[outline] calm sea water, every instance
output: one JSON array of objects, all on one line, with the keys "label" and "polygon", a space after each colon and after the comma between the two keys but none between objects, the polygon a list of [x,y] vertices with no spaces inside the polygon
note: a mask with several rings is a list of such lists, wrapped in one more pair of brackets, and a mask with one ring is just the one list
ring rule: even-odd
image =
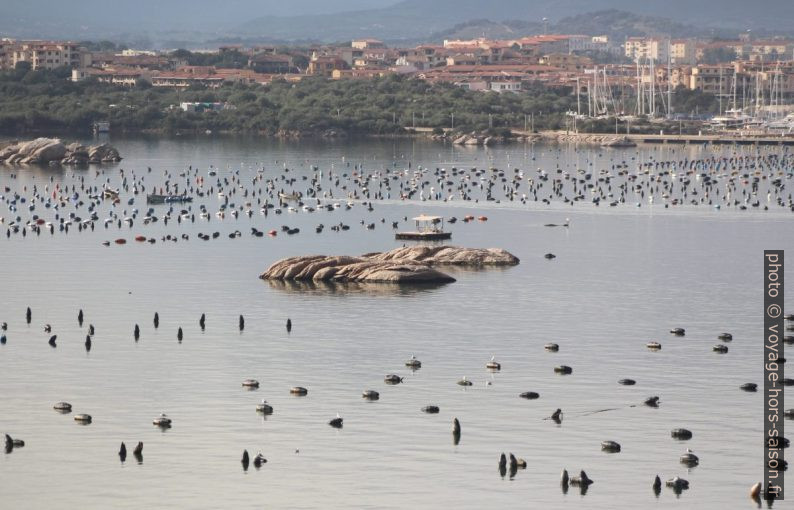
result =
[{"label": "calm sea water", "polygon": [[[534,508],[752,508],[747,490],[762,477],[762,394],[739,391],[744,382],[762,383],[762,249],[794,249],[791,212],[686,208],[541,204],[440,204],[388,201],[368,212],[359,204],[348,210],[233,218],[105,229],[98,223],[95,231],[4,237],[0,241],[0,321],[8,321],[7,344],[0,347],[0,431],[25,440],[27,446],[0,456],[0,508],[490,508],[528,505]],[[218,167],[222,178],[234,170],[248,183],[261,163],[272,177],[286,164],[295,175],[308,175],[310,166],[343,168],[350,161],[372,169],[411,164],[428,167],[571,168],[600,162],[713,156],[711,149],[649,147],[621,153],[588,147],[525,146],[465,149],[408,140],[353,143],[280,143],[249,139],[196,139],[113,139],[125,160],[104,170],[0,169],[0,185],[29,196],[33,184],[61,183],[120,184],[118,168],[145,173],[149,185],[189,166]],[[353,254],[397,248],[390,222],[418,214],[487,215],[490,221],[451,225],[454,245],[505,248],[521,259],[520,266],[490,270],[450,270],[459,281],[442,287],[410,289],[381,285],[298,287],[266,283],[257,276],[279,258],[310,253]],[[558,480],[563,467],[573,474],[583,468],[595,482],[584,497],[574,488],[563,495]],[[101,246],[102,241],[139,234],[157,238],[185,233],[191,241]],[[656,474],[665,480],[677,475],[689,480],[692,488],[677,498],[669,488],[655,498],[650,486]],[[502,451],[526,459],[528,466],[512,479],[500,477],[497,466]],[[75,413],[91,413],[94,423],[83,427],[51,408],[58,400],[73,403]],[[302,228],[298,236],[250,237],[250,226],[267,231],[285,224]],[[116,455],[121,440],[131,450],[137,441],[144,441],[143,464]],[[240,468],[242,449],[268,458],[261,470]],[[733,333],[728,355],[711,352],[721,332]],[[315,224],[351,224],[348,232],[314,234]],[[677,459],[689,446],[702,460],[689,470]],[[671,428],[688,427],[695,436],[685,443],[670,438]],[[175,421],[165,433],[150,423],[162,411]],[[264,420],[254,409],[264,397],[276,410]],[[388,387],[382,379],[389,372],[405,376],[404,384]],[[602,453],[602,440],[619,441],[622,453]],[[454,416],[461,421],[462,439],[454,446],[451,431]],[[89,323],[97,328],[90,353],[83,345]],[[240,383],[248,377],[261,381],[258,391],[244,391]],[[48,347],[44,324],[52,325],[59,347]],[[559,407],[565,412],[561,426],[544,419]],[[196,232],[222,232],[217,241],[198,241]],[[413,373],[403,364],[413,354],[424,363]],[[220,201],[211,195],[197,202],[215,212]],[[307,397],[291,397],[288,388],[299,385],[309,389]],[[662,397],[658,410],[641,405],[652,394]],[[366,388],[381,392],[377,403],[360,398]],[[503,364],[499,373],[484,369],[492,355]],[[571,376],[555,376],[553,366],[572,365]],[[327,426],[337,412],[345,419],[343,430]],[[545,223],[560,223],[570,217],[571,228],[544,228]],[[542,398],[528,402],[517,395],[536,390]],[[429,403],[441,407],[437,416],[419,411]],[[670,327],[686,327],[686,337],[671,337]],[[454,384],[465,375],[476,383],[467,389]],[[644,348],[653,339],[664,345],[658,353]],[[545,352],[544,343],[559,343],[558,353]],[[636,386],[619,386],[620,378],[636,378]],[[32,307],[32,325],[25,324],[25,307]],[[205,332],[197,324],[202,312],[208,317]],[[133,341],[134,324],[141,325],[140,342]],[[86,316],[82,329],[75,319],[80,308]],[[245,315],[245,331],[237,330],[238,315]],[[236,229],[244,235],[235,241],[225,236]],[[155,311],[161,317],[159,330],[151,324]]]}]

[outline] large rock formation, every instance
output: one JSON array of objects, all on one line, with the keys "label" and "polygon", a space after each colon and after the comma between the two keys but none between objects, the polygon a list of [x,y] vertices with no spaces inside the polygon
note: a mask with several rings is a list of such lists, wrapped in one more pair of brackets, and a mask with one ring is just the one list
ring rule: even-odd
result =
[{"label": "large rock formation", "polygon": [[518,258],[503,249],[490,248],[488,249],[466,248],[450,246],[409,246],[382,253],[365,254],[364,256],[374,260],[385,261],[407,261],[432,265],[484,266],[490,265],[495,266],[503,266],[516,265],[520,262]]},{"label": "large rock formation", "polygon": [[117,150],[107,144],[86,147],[76,143],[65,145],[58,139],[38,138],[32,141],[12,143],[0,150],[0,162],[8,165],[21,164],[56,164],[75,165],[93,163],[119,162],[121,158]]},{"label": "large rock formation", "polygon": [[431,267],[435,265],[450,265],[479,267],[490,265],[517,265],[520,259],[501,249],[477,249],[442,246],[438,247],[416,246],[396,249],[388,252],[367,254],[360,257],[315,255],[293,257],[277,261],[260,276],[264,280],[279,280],[347,282],[410,283],[442,283],[455,282],[454,278]]}]

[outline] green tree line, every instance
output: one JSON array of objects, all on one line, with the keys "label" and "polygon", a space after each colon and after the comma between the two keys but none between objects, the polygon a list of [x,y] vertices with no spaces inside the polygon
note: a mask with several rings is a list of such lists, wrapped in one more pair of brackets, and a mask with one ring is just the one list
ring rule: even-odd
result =
[{"label": "green tree line", "polygon": [[[500,134],[511,128],[564,129],[570,124],[565,112],[576,110],[576,99],[569,89],[547,87],[539,83],[529,85],[520,93],[487,93],[465,90],[450,84],[433,84],[414,78],[397,75],[365,80],[331,80],[319,77],[307,77],[296,83],[278,80],[266,86],[228,83],[216,89],[193,87],[183,90],[153,87],[143,82],[132,88],[111,85],[91,79],[73,83],[69,80],[70,70],[36,71],[22,65],[16,69],[0,72],[0,132],[7,134],[89,132],[94,121],[109,121],[114,132],[157,131],[161,132],[202,131],[321,134],[330,130],[353,135],[382,135],[403,133],[412,126],[442,129],[454,127],[456,131],[489,131]],[[714,97],[680,90],[676,94],[677,111],[684,112],[698,108],[701,113],[713,109]],[[213,112],[184,112],[178,107],[181,102],[226,102],[234,108]],[[579,127],[597,127],[597,123],[585,124]]]},{"label": "green tree line", "polygon": [[[69,81],[70,70],[32,71],[26,66],[0,73],[0,132],[15,134],[69,131],[88,132],[94,121],[110,121],[112,130],[131,132],[145,130],[169,132],[195,130],[274,133],[281,131],[320,133],[331,130],[352,134],[395,134],[411,127],[450,128],[453,122],[456,130],[479,130],[523,127],[525,118],[534,118],[536,129],[563,127],[565,113],[575,101],[568,90],[533,85],[521,94],[502,94],[467,91],[449,84],[432,84],[413,78],[395,75],[367,80],[333,80],[317,77],[307,77],[296,83],[278,80],[267,86],[229,83],[215,89],[196,87],[180,90],[147,86],[143,83],[131,88],[101,83],[93,79],[76,82]],[[234,107],[223,111],[194,113],[181,111],[177,106],[182,102],[223,102]]]}]

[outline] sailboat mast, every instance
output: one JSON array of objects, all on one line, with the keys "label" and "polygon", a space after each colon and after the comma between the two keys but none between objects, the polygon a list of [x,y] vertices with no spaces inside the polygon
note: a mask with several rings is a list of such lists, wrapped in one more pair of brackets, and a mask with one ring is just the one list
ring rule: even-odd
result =
[{"label": "sailboat mast", "polygon": [[671,52],[671,42],[668,38],[668,59],[667,80],[668,84],[667,113],[668,119],[672,114],[672,78],[671,63],[672,59]]},{"label": "sailboat mast", "polygon": [[654,63],[655,59],[651,58],[650,60],[650,64],[651,92],[650,90],[651,96],[650,113],[652,117],[655,117],[656,112],[655,93],[655,78]]},{"label": "sailboat mast", "polygon": [[641,102],[642,95],[641,78],[640,71],[639,58],[637,58],[636,63],[637,86],[636,90],[637,94],[636,107],[637,115],[640,116],[644,113],[642,109],[642,100]]}]

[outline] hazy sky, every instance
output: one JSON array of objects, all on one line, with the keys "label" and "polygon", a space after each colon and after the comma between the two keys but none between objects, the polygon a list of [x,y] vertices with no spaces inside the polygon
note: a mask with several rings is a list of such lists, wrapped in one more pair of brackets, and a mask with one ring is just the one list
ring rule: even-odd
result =
[{"label": "hazy sky", "polygon": [[173,24],[176,29],[182,24],[208,27],[220,23],[241,23],[254,17],[267,16],[286,16],[325,13],[382,7],[394,4],[400,0],[223,0],[113,0],[2,0],[3,17],[23,17],[32,21],[43,17],[48,20],[62,19],[67,20],[81,19],[88,23],[98,22],[105,23],[117,22],[153,25]]},{"label": "hazy sky", "polygon": [[[709,35],[711,28],[791,30],[794,17],[794,0],[674,0],[289,0],[0,0],[0,36],[94,39],[101,38],[128,40],[141,36],[159,41],[178,40],[202,41],[239,36],[257,36],[276,39],[294,39],[340,38],[366,36],[398,39],[403,30],[411,37],[423,37],[449,28],[458,23],[483,18],[498,21],[515,19],[539,22],[545,16],[553,21],[565,16],[613,8],[644,15],[659,16],[702,27],[704,36]],[[336,29],[331,35],[329,28]]]}]

